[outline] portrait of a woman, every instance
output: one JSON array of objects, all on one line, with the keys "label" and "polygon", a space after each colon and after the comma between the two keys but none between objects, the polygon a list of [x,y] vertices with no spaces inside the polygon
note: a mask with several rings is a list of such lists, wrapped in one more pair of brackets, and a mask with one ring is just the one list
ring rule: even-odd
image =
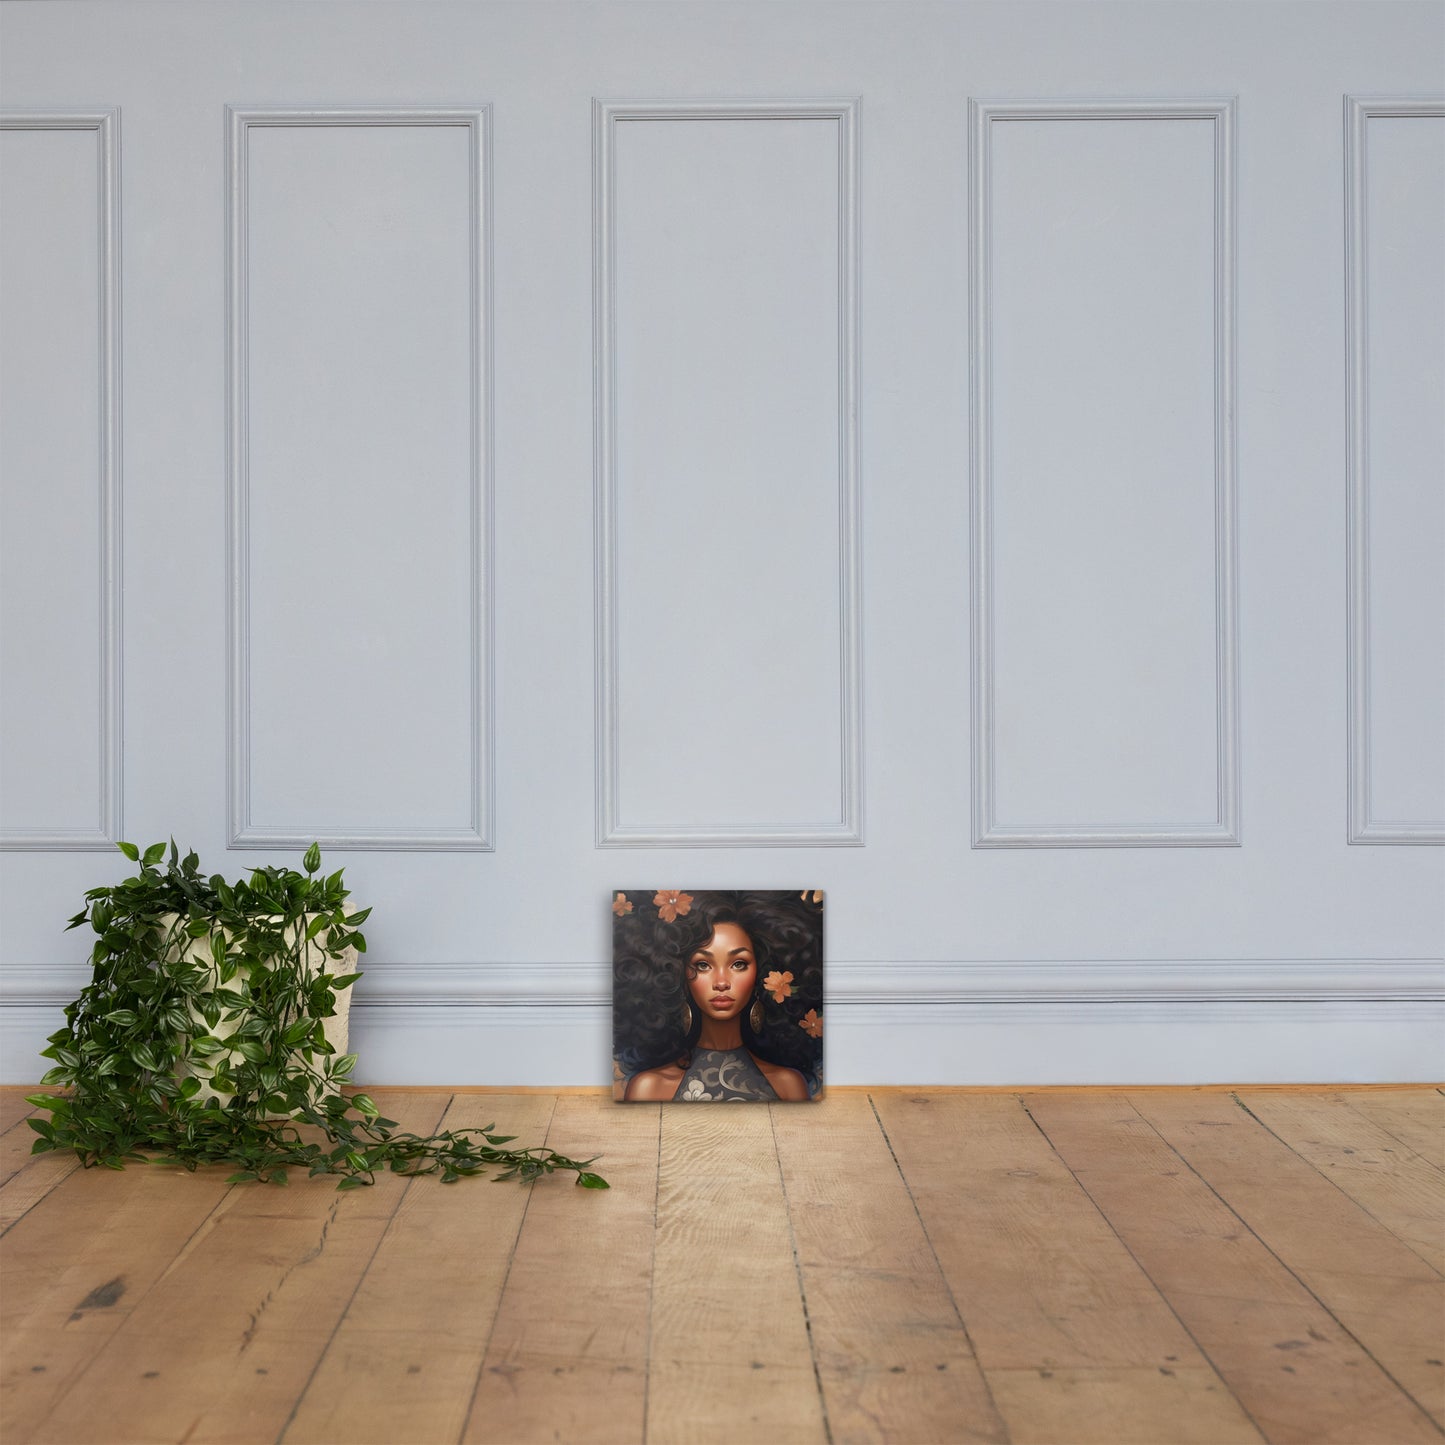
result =
[{"label": "portrait of a woman", "polygon": [[639,890],[614,893],[614,1096],[626,1102],[807,1101],[821,1091],[822,1022],[823,896],[819,891],[725,891]]}]

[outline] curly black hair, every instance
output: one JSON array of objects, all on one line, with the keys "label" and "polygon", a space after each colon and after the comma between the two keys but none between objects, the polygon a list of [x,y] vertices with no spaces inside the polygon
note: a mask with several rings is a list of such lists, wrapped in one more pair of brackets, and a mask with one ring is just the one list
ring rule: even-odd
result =
[{"label": "curly black hair", "polygon": [[[761,1059],[799,1071],[813,1095],[821,1085],[822,1042],[800,1026],[809,1010],[823,1011],[823,910],[821,894],[772,891],[698,891],[671,922],[664,918],[651,889],[614,894],[614,1058],[623,1077],[671,1063],[687,1066],[702,1025],[694,1010],[691,1030],[683,1031],[687,961],[721,923],[737,923],[751,938],[757,963],[755,989],[741,1015],[743,1044]],[[791,993],[781,1004],[763,990],[763,980],[772,971],[792,973]],[[762,1029],[754,1031],[750,1016],[754,998],[763,1001]]]}]

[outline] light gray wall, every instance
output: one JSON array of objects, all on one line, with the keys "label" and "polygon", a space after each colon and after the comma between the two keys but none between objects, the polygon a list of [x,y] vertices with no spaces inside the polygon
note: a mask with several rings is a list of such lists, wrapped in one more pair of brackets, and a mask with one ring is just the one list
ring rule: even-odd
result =
[{"label": "light gray wall", "polygon": [[0,791],[4,1078],[34,1077],[33,1049],[83,975],[84,943],[59,931],[87,887],[125,871],[106,840],[175,837],[220,871],[291,859],[314,836],[374,911],[356,1024],[368,1078],[551,1083],[606,1078],[609,890],[650,886],[822,887],[828,891],[830,1077],[836,1082],[1437,1078],[1445,928],[1445,8],[1438,4],[214,4],[13,2],[0,7],[0,421]]}]

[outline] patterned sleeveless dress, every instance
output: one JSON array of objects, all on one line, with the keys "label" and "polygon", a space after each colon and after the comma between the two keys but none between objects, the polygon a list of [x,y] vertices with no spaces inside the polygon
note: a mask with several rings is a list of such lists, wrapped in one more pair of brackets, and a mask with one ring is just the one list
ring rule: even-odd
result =
[{"label": "patterned sleeveless dress", "polygon": [[698,1102],[775,1100],[779,1097],[745,1047],[732,1050],[695,1050],[690,1064],[673,1097],[675,1101]]}]

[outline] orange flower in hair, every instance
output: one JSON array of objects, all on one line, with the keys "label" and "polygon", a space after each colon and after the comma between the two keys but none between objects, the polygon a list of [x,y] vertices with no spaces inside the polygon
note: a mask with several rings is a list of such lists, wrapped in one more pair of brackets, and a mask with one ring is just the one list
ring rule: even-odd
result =
[{"label": "orange flower in hair", "polygon": [[625,893],[620,891],[616,893],[612,908],[615,916],[620,917],[633,912],[633,904],[626,898]]},{"label": "orange flower in hair", "polygon": [[800,1020],[799,1026],[813,1038],[821,1038],[823,1030],[823,1022],[821,1017],[815,1009],[810,1009],[806,1015]]},{"label": "orange flower in hair", "polygon": [[824,899],[824,894],[822,890],[805,890],[801,892],[800,897],[804,902],[810,901],[817,904],[822,904]]},{"label": "orange flower in hair", "polygon": [[764,990],[771,994],[775,1003],[781,1003],[792,994],[793,973],[789,972],[781,972],[775,971],[768,974],[763,983]]},{"label": "orange flower in hair", "polygon": [[658,908],[660,918],[665,922],[672,922],[689,912],[694,898],[685,892],[661,890],[655,894],[653,901]]}]

